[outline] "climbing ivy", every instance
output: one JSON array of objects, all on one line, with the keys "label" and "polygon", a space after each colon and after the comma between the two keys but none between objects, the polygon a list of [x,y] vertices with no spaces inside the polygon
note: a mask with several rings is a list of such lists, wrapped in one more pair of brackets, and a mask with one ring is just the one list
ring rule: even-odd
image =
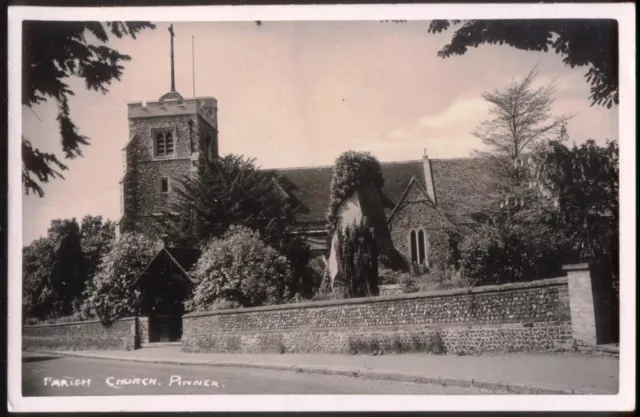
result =
[{"label": "climbing ivy", "polygon": [[375,230],[368,223],[365,216],[359,223],[346,226],[343,231],[337,228],[337,235],[335,251],[337,257],[338,271],[333,283],[333,294],[335,298],[348,298],[374,296],[379,294],[378,257]]},{"label": "climbing ivy", "polygon": [[367,152],[348,151],[341,154],[336,160],[333,170],[332,178],[330,186],[330,201],[326,217],[328,221],[330,235],[336,230],[338,219],[338,208],[353,192],[372,183],[379,189],[384,185],[383,177],[379,161],[374,156]]}]

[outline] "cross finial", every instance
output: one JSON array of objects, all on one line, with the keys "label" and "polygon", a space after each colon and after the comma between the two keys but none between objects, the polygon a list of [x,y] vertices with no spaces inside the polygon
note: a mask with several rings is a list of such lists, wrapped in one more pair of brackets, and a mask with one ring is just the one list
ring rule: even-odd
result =
[{"label": "cross finial", "polygon": [[174,64],[174,37],[175,35],[173,29],[173,25],[171,24],[168,29],[170,34],[171,40],[171,92],[175,92],[175,83]]}]

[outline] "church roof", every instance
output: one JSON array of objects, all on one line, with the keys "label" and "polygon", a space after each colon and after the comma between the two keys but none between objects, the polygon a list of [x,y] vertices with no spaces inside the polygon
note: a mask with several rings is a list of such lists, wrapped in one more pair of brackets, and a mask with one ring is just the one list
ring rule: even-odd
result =
[{"label": "church roof", "polygon": [[432,174],[437,204],[444,211],[458,217],[465,217],[486,210],[492,202],[490,195],[498,191],[501,185],[494,174],[489,161],[482,158],[457,158],[455,159],[437,159],[431,160]]},{"label": "church roof", "polygon": [[[484,160],[476,158],[459,158],[457,159],[430,159],[435,194],[438,205],[454,218],[464,222],[468,221],[468,216],[486,208],[489,202],[486,196],[496,190],[497,183],[492,177],[490,167]],[[284,191],[298,203],[298,222],[307,224],[312,223],[320,225],[326,222],[325,216],[329,201],[332,166],[319,167],[276,169],[267,171],[279,175],[278,182]],[[413,161],[391,162],[380,163],[385,184],[382,190],[384,207],[388,216],[399,202],[413,176],[422,187],[426,188],[426,184],[422,159]]]}]

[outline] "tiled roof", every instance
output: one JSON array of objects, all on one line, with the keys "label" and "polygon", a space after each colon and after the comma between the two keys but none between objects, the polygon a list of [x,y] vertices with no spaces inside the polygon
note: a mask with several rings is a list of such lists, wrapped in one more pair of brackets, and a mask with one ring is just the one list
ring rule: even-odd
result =
[{"label": "tiled roof", "polygon": [[332,167],[312,167],[308,168],[303,168],[270,170],[269,172],[279,174],[278,183],[284,191],[294,198],[298,204],[297,208],[298,212],[297,218],[299,222],[307,223],[310,222],[324,222],[330,195],[330,185],[332,173]]},{"label": "tiled roof", "polygon": [[382,188],[383,200],[383,205],[387,213],[390,214],[391,210],[398,204],[404,193],[412,177],[415,177],[419,184],[426,189],[424,175],[423,160],[416,161],[409,161],[386,163],[381,164],[384,181],[384,187]]},{"label": "tiled roof", "polygon": [[490,164],[487,160],[479,158],[459,158],[455,159],[437,159],[431,160],[431,168],[435,191],[436,200],[439,207],[446,212],[458,216],[465,216],[482,211],[488,208],[492,201],[489,196],[499,190],[499,184],[493,174]]},{"label": "tiled roof", "polygon": [[181,274],[187,279],[195,283],[197,281],[188,273],[198,260],[200,253],[197,249],[170,247],[163,247],[153,259],[149,263],[140,275],[138,279],[144,276],[154,277],[169,274]]},{"label": "tiled roof", "polygon": [[[469,158],[458,159],[430,159],[437,202],[440,207],[459,219],[486,208],[488,194],[496,189],[495,183],[490,176],[489,165],[482,160]],[[283,189],[299,203],[298,222],[303,223],[322,223],[326,221],[325,216],[329,201],[332,166],[323,167],[295,168],[267,170],[267,172],[278,175],[278,182]],[[422,160],[380,163],[385,183],[382,192],[385,211],[389,214],[399,201],[410,181],[414,176],[422,187],[426,187]]]}]

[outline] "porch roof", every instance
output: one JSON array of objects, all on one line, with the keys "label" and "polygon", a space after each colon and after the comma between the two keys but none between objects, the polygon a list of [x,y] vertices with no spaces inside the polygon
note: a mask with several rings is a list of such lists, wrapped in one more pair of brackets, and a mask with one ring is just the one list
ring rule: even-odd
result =
[{"label": "porch roof", "polygon": [[172,247],[163,247],[147,265],[138,278],[138,281],[144,276],[160,274],[161,275],[165,274],[176,275],[193,283],[198,283],[198,280],[193,277],[189,272],[198,260],[200,254],[197,249]]}]

